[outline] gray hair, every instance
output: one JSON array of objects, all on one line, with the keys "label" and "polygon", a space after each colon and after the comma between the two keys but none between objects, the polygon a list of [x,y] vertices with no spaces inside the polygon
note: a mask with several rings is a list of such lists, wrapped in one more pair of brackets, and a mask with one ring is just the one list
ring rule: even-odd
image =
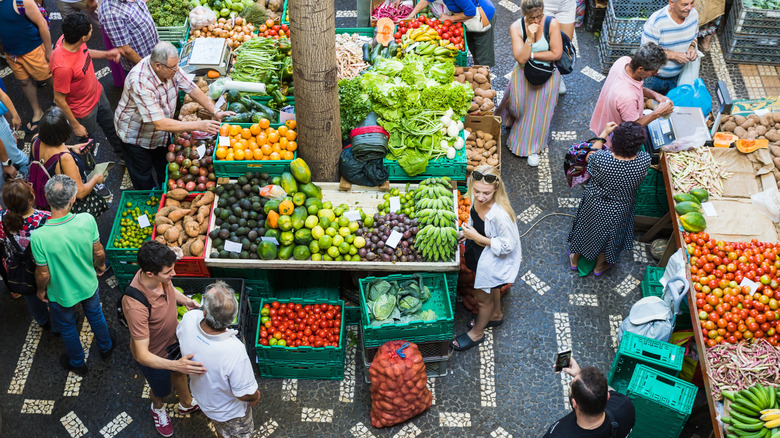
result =
[{"label": "gray hair", "polygon": [[223,281],[219,281],[207,287],[205,292],[202,297],[203,302],[202,306],[206,323],[210,327],[215,330],[223,330],[229,327],[235,319],[238,311],[238,303],[235,297],[234,291]]},{"label": "gray hair", "polygon": [[631,60],[629,65],[631,69],[635,71],[641,66],[645,71],[651,71],[661,69],[667,62],[667,57],[663,48],[652,42],[648,42],[638,48],[636,52],[631,56]]},{"label": "gray hair", "polygon": [[535,10],[544,8],[544,4],[543,0],[522,0],[521,5],[522,14],[526,15],[531,12]]},{"label": "gray hair", "polygon": [[156,44],[152,50],[150,57],[150,61],[152,64],[157,63],[167,65],[168,59],[173,58],[178,58],[179,54],[177,49],[169,42],[162,41]]},{"label": "gray hair", "polygon": [[44,187],[46,198],[52,209],[61,210],[67,208],[72,199],[76,196],[78,188],[76,182],[69,176],[62,174],[57,174],[50,178],[47,182]]}]

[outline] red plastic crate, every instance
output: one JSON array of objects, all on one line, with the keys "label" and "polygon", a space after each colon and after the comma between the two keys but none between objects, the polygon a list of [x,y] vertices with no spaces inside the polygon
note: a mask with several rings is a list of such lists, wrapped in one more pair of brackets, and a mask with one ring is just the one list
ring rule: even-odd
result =
[{"label": "red plastic crate", "polygon": [[[175,268],[176,276],[203,277],[211,277],[210,270],[205,263],[205,248],[204,250],[204,255],[200,257],[184,257],[176,261]],[[203,192],[191,192],[185,199],[185,201],[192,201],[197,195]],[[167,192],[160,199],[159,208],[163,208],[165,204]],[[214,205],[212,203],[210,207],[209,220],[210,222],[210,217],[213,212]],[[151,238],[153,241],[156,237],[156,225]],[[206,234],[207,236],[210,230],[207,228]]]}]

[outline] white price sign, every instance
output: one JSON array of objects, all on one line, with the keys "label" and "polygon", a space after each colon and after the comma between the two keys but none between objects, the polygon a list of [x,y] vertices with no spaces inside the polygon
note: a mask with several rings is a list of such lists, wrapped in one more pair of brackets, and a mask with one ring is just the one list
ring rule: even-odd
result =
[{"label": "white price sign", "polygon": [[146,228],[150,226],[151,226],[151,224],[148,217],[144,214],[145,215],[139,216],[137,220],[140,227],[142,228]]},{"label": "white price sign", "polygon": [[401,239],[403,235],[400,233],[394,230],[387,239],[384,245],[394,248],[396,248]]},{"label": "white price sign", "polygon": [[228,240],[224,242],[224,249],[229,252],[237,253],[241,253],[242,251],[242,244],[240,243],[234,242]]},{"label": "white price sign", "polygon": [[356,210],[351,210],[344,213],[345,217],[351,221],[357,221],[361,219],[360,212]]},{"label": "white price sign", "polygon": [[230,137],[226,136],[219,136],[219,146],[224,147],[230,147]]},{"label": "white price sign", "polygon": [[401,206],[400,197],[396,196],[389,198],[389,211],[393,213],[398,212],[401,208]]}]

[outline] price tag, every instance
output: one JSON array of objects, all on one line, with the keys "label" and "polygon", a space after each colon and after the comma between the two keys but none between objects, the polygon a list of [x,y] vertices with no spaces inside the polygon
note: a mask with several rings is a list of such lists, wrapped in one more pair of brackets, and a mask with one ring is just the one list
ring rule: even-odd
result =
[{"label": "price tag", "polygon": [[764,108],[765,109],[759,109],[754,111],[755,114],[760,117],[770,113],[770,111],[769,110]]},{"label": "price tag", "polygon": [[225,94],[221,95],[215,104],[215,106],[217,109],[218,110],[222,108],[222,107],[226,102],[224,95]]},{"label": "price tag", "polygon": [[740,286],[749,286],[751,291],[751,294],[755,293],[757,289],[759,284],[750,280],[747,278],[743,278],[743,279],[740,284]]},{"label": "price tag", "polygon": [[145,215],[139,216],[137,220],[140,227],[142,228],[146,228],[150,226],[151,226],[151,224],[148,217],[144,214]]},{"label": "price tag", "polygon": [[206,152],[206,148],[205,144],[202,144],[196,148],[196,150],[198,154],[198,159],[199,159],[203,158]]},{"label": "price tag", "polygon": [[464,129],[464,138],[467,139],[468,139],[471,133],[472,132],[468,129]]},{"label": "price tag", "polygon": [[229,252],[237,253],[241,253],[242,249],[242,244],[240,243],[234,242],[228,240],[224,242],[224,249]]},{"label": "price tag", "polygon": [[219,146],[226,147],[230,147],[230,137],[226,136],[220,136],[219,139]]},{"label": "price tag", "polygon": [[389,198],[389,211],[394,213],[399,211],[401,207],[400,197],[396,196]]},{"label": "price tag", "polygon": [[713,203],[709,202],[705,202],[701,204],[704,215],[710,217],[718,216],[718,215]]},{"label": "price tag", "polygon": [[266,237],[264,236],[260,238],[263,241],[267,241],[279,246],[279,243],[275,237]]},{"label": "price tag", "polygon": [[393,248],[396,248],[401,239],[403,235],[400,233],[396,231],[392,231],[390,235],[385,242],[385,245],[389,246]]},{"label": "price tag", "polygon": [[351,210],[344,213],[345,217],[351,221],[357,221],[361,219],[361,216],[359,211],[355,210]]}]

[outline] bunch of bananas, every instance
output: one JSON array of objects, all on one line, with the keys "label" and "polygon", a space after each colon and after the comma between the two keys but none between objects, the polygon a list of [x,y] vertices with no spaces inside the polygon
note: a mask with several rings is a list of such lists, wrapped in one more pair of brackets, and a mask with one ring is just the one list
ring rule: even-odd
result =
[{"label": "bunch of bananas", "polygon": [[401,49],[398,54],[399,58],[405,53],[415,53],[422,56],[431,56],[436,58],[440,61],[445,61],[450,60],[458,54],[458,49],[456,45],[447,40],[442,40],[438,32],[427,25],[423,25],[416,29],[409,29],[401,38]]},{"label": "bunch of bananas", "polygon": [[738,438],[780,438],[780,411],[777,404],[777,389],[770,386],[764,387],[760,383],[750,388],[736,392],[723,391],[723,396],[731,401],[729,415],[722,417],[723,423],[728,424],[727,436]]},{"label": "bunch of bananas", "polygon": [[452,260],[457,249],[458,234],[457,227],[457,214],[454,208],[454,199],[449,177],[429,178],[421,182],[414,193],[416,216],[421,228],[415,236],[414,246],[416,251],[427,261],[448,261]]}]

